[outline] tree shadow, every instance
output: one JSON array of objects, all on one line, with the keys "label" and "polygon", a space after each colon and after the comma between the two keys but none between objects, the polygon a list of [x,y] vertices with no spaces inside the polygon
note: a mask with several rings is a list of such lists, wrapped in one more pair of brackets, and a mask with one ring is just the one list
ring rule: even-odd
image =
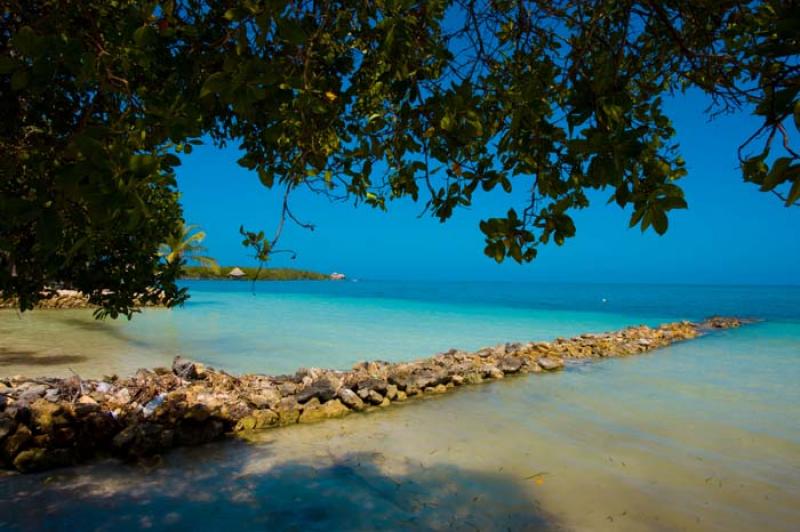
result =
[{"label": "tree shadow", "polygon": [[58,316],[58,321],[70,327],[89,332],[94,332],[104,334],[127,344],[143,348],[148,348],[152,347],[152,343],[128,335],[123,332],[119,325],[115,325],[99,320],[92,319],[92,321],[83,320],[75,317],[67,316]]},{"label": "tree shadow", "polygon": [[57,354],[49,355],[29,350],[23,350],[11,349],[0,346],[0,367],[19,365],[27,365],[40,367],[47,366],[53,366],[69,364],[74,364],[85,361],[88,357],[81,355]]},{"label": "tree shadow", "polygon": [[449,464],[409,464],[404,457],[387,457],[378,451],[284,459],[273,456],[267,443],[251,446],[238,441],[221,445],[214,444],[168,455],[166,464],[151,469],[109,462],[47,474],[0,478],[0,528],[28,530],[45,528],[52,530],[218,529],[223,528],[277,530],[365,530],[380,529],[403,530],[550,530],[559,528],[524,488],[519,479],[506,474],[473,471]]}]

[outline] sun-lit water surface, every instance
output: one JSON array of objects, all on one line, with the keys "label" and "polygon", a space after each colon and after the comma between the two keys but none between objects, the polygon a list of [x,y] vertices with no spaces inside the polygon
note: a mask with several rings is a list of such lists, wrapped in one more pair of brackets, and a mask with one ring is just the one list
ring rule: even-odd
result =
[{"label": "sun-lit water surface", "polygon": [[193,301],[180,311],[149,310],[129,323],[94,323],[82,312],[67,311],[25,315],[0,314],[0,373],[49,374],[74,370],[82,374],[127,373],[137,366],[167,365],[177,352],[234,371],[284,372],[303,366],[345,367],[364,358],[403,359],[427,355],[452,346],[473,348],[501,341],[535,339],[720,313],[760,316],[768,321],[737,330],[727,331],[642,356],[574,366],[559,374],[515,378],[344,420],[260,433],[249,443],[224,443],[169,453],[161,466],[150,468],[101,463],[44,474],[0,479],[0,528],[191,528],[224,526],[303,529],[432,528],[626,530],[796,530],[800,519],[800,289],[788,287],[659,287],[647,286],[379,283],[260,284],[255,297],[243,283],[193,283]]}]

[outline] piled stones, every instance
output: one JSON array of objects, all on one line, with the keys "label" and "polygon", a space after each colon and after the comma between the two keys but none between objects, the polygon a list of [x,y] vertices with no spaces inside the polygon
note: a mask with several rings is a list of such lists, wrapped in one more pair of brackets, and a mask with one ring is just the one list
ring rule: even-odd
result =
[{"label": "piled stones", "polygon": [[706,330],[737,327],[744,322],[734,318],[713,318],[701,323],[679,322],[652,328],[643,325],[605,334],[590,334],[547,342],[503,344],[469,353],[455,349],[429,358],[407,363],[361,362],[347,372],[310,368],[285,376],[245,375],[238,377],[177,356],[171,369],[140,370],[130,378],[109,377],[103,380],[83,380],[78,377],[35,379],[16,377],[0,380],[0,464],[24,473],[73,464],[100,455],[113,455],[129,459],[148,457],[175,446],[195,445],[232,434],[299,423],[309,423],[391,405],[418,396],[441,394],[454,388],[503,378],[510,375],[556,371],[564,366],[564,360],[633,355],[699,336]]},{"label": "piled stones", "polygon": [[[37,304],[37,308],[58,309],[90,308],[89,298],[80,292],[73,290],[56,290],[45,299],[43,299]],[[0,299],[0,308],[17,308],[18,306],[16,299]]]},{"label": "piled stones", "polygon": [[[91,303],[89,297],[81,292],[74,290],[55,290],[42,295],[46,296],[37,303],[36,307],[42,309],[72,309],[93,308],[96,306]],[[0,309],[9,308],[14,309],[18,308],[18,301],[14,298],[3,299],[0,293]],[[144,303],[140,306],[160,306],[162,303]]]}]

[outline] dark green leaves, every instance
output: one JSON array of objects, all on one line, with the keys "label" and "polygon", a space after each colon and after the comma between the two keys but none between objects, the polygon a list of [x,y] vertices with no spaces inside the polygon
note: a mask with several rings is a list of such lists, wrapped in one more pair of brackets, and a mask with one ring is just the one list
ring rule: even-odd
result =
[{"label": "dark green leaves", "polygon": [[480,222],[480,229],[486,237],[486,246],[483,252],[500,264],[506,256],[513,258],[517,262],[527,262],[535,258],[537,252],[533,244],[534,240],[533,234],[525,228],[525,224],[518,217],[517,212],[510,208],[505,218],[492,218]]},{"label": "dark green leaves", "polygon": [[144,47],[148,46],[153,45],[157,42],[157,36],[155,31],[152,27],[148,25],[144,25],[135,30],[133,34],[133,39],[137,46]]},{"label": "dark green leaves", "polygon": [[43,42],[42,37],[36,35],[35,31],[29,26],[21,26],[11,40],[12,46],[21,54],[30,58],[38,56],[42,50]]},{"label": "dark green leaves", "polygon": [[216,72],[208,77],[203,84],[200,91],[200,97],[202,98],[212,94],[220,93],[225,90],[229,83],[224,72]]},{"label": "dark green leaves", "polygon": [[11,77],[11,83],[10,83],[12,91],[21,91],[27,87],[30,79],[30,74],[26,68],[22,68],[15,71]]},{"label": "dark green leaves", "polygon": [[[577,232],[571,212],[589,207],[590,190],[602,190],[621,208],[631,210],[631,225],[662,234],[669,228],[671,211],[687,207],[678,182],[687,175],[661,97],[691,88],[707,91],[726,110],[744,110],[759,118],[761,127],[741,149],[743,178],[792,206],[800,202],[800,159],[790,127],[800,128],[796,9],[787,2],[722,3],[596,2],[587,10],[585,2],[494,1],[464,12],[465,3],[440,0],[425,2],[201,2],[190,5],[123,0],[112,3],[33,0],[17,11],[1,13],[0,52],[0,208],[14,215],[0,218],[0,291],[18,296],[23,308],[29,308],[48,284],[65,281],[91,294],[109,315],[130,314],[136,294],[155,287],[176,304],[186,295],[173,284],[177,270],[159,260],[155,250],[181,222],[174,169],[200,137],[222,146],[233,141],[244,152],[238,163],[255,174],[264,186],[292,190],[302,185],[332,198],[388,209],[392,199],[421,200],[427,213],[445,222],[461,208],[503,193],[514,206],[481,222],[487,256],[497,260],[533,261],[540,244],[563,244]],[[274,235],[241,229],[244,242],[262,262],[272,256],[283,223]]]}]

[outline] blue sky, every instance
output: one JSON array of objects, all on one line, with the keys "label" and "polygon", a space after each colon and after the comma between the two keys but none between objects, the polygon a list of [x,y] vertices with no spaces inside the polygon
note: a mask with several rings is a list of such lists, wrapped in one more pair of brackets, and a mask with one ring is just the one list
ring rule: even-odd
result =
[{"label": "blue sky", "polygon": [[[471,209],[458,211],[445,225],[429,217],[417,218],[423,206],[406,200],[390,204],[388,213],[350,204],[334,204],[308,193],[296,193],[291,204],[297,217],[317,226],[313,232],[294,226],[286,227],[280,244],[297,252],[294,262],[285,255],[275,257],[270,266],[290,266],[327,272],[338,271],[364,279],[470,280],[746,284],[800,284],[800,208],[785,208],[775,197],[743,182],[737,167],[736,148],[757,126],[754,119],[746,115],[722,116],[709,122],[704,112],[709,102],[700,94],[678,95],[667,104],[668,115],[673,119],[689,174],[678,183],[685,189],[689,210],[672,211],[669,231],[663,236],[628,228],[629,211],[605,203],[610,192],[597,195],[590,208],[573,213],[578,234],[560,247],[552,244],[541,248],[537,260],[522,266],[510,261],[499,265],[483,255],[483,239],[477,225],[482,218],[504,214],[510,206],[522,206],[523,184],[512,195],[481,193]],[[256,175],[236,165],[239,154],[234,146],[222,150],[206,145],[195,150],[178,170],[186,221],[201,225],[208,235],[205,244],[222,265],[256,265],[249,252],[242,247],[238,227],[273,232],[279,216],[280,193],[264,189]]]}]

